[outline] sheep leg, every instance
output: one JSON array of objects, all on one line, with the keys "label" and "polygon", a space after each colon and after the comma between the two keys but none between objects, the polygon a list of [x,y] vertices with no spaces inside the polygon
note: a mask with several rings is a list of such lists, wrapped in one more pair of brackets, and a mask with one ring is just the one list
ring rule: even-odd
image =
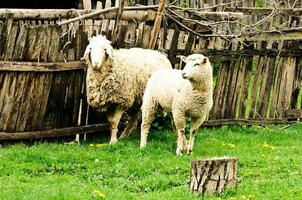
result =
[{"label": "sheep leg", "polygon": [[186,144],[185,131],[185,124],[186,124],[185,120],[185,116],[179,112],[173,111],[173,109],[172,108],[173,117],[177,131],[177,138],[178,136],[177,142],[177,146],[176,153],[178,156],[182,155],[182,151],[184,150],[184,144]]},{"label": "sheep leg", "polygon": [[131,113],[130,118],[129,122],[120,136],[119,139],[123,139],[128,137],[131,133],[133,130],[134,129],[136,128],[137,124],[138,114],[140,113],[136,112],[138,113],[132,114]]},{"label": "sheep leg", "polygon": [[152,122],[154,118],[155,112],[157,106],[155,105],[151,106],[149,106],[147,107],[143,106],[142,109],[142,116],[141,133],[141,139],[140,148],[142,148],[146,147],[147,138],[150,127]]},{"label": "sheep leg", "polygon": [[118,108],[114,110],[114,111],[107,114],[107,118],[110,126],[111,135],[110,144],[113,144],[117,143],[117,139],[118,125],[123,113],[124,113],[124,111]]},{"label": "sheep leg", "polygon": [[187,147],[187,153],[188,155],[192,155],[193,152],[193,148],[195,137],[196,128],[197,130],[204,121],[206,116],[205,114],[203,117],[199,118],[192,118],[192,123],[190,131],[190,136],[189,143]]}]

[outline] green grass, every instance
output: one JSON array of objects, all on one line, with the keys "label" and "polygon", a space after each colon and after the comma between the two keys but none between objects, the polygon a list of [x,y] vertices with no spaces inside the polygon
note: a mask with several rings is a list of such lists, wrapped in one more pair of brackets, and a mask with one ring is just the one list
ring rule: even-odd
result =
[{"label": "green grass", "polygon": [[227,191],[219,198],[224,199],[302,199],[302,125],[295,124],[287,129],[280,129],[279,125],[266,128],[251,127],[253,128],[227,127],[215,129],[203,129],[198,132],[195,143],[194,153],[192,157],[185,156],[179,157],[175,156],[176,138],[173,133],[166,131],[151,132],[146,150],[139,150],[139,135],[135,134],[128,139],[113,146],[106,145],[97,148],[95,144],[103,141],[88,142],[79,146],[50,143],[37,143],[31,146],[15,145],[0,148],[0,199],[40,199],[101,199],[104,194],[106,199],[201,199],[220,199],[216,197],[197,197],[188,191],[188,179],[191,160],[207,158],[217,156],[235,156],[239,158],[239,183],[235,192]]}]

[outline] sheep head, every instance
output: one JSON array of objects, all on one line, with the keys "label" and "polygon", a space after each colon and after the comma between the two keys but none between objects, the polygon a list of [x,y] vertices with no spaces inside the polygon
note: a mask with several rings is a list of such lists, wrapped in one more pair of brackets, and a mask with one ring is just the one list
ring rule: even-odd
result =
[{"label": "sheep head", "polygon": [[89,43],[86,48],[82,59],[86,61],[93,69],[100,69],[102,65],[106,62],[107,59],[111,59],[112,57],[113,49],[109,40],[107,40],[105,36],[97,35],[99,36],[95,36],[89,39]]},{"label": "sheep head", "polygon": [[185,79],[187,79],[192,82],[198,82],[202,79],[209,75],[212,75],[212,69],[211,64],[208,58],[201,54],[193,54],[187,57],[183,56],[181,56],[182,62],[183,60],[186,64],[184,68],[182,73],[182,77]]}]

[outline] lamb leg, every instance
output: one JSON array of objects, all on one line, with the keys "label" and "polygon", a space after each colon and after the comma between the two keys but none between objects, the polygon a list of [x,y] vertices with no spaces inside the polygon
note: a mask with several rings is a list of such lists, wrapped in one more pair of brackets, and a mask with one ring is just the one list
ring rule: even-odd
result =
[{"label": "lamb leg", "polygon": [[120,136],[119,139],[123,139],[128,137],[131,133],[137,126],[138,112],[134,114],[132,114],[129,116],[130,118],[129,122]]}]

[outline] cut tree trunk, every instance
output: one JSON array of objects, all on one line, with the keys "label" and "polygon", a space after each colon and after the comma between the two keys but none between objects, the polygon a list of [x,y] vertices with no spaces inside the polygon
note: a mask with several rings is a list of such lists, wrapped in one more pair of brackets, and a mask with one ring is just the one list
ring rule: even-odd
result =
[{"label": "cut tree trunk", "polygon": [[190,190],[195,193],[200,194],[208,193],[208,194],[212,195],[216,193],[221,194],[226,188],[231,189],[235,189],[237,181],[237,165],[238,163],[237,158],[231,157],[224,157],[220,158],[215,158],[203,160],[197,160],[191,162],[190,185]]}]

